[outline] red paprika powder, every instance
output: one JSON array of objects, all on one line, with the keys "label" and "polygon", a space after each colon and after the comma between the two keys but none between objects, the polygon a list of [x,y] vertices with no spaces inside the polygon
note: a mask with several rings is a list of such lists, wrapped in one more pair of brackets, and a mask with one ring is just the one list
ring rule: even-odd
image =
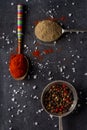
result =
[{"label": "red paprika powder", "polygon": [[14,54],[16,55],[12,55],[10,59],[9,68],[10,72],[12,76],[12,77],[17,78],[19,78],[25,75],[27,70],[27,61],[24,55],[22,54]]}]

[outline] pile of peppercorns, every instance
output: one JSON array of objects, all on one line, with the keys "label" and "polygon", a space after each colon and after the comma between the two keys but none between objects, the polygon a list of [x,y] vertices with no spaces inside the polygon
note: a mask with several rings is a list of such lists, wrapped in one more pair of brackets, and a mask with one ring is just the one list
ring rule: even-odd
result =
[{"label": "pile of peppercorns", "polygon": [[43,104],[46,110],[50,113],[55,115],[56,114],[60,116],[60,115],[65,113],[69,111],[70,108],[73,103],[74,97],[73,99],[73,94],[71,90],[67,85],[68,84],[62,83],[54,83],[54,84],[50,86],[48,90],[46,90],[46,91],[43,95]]}]

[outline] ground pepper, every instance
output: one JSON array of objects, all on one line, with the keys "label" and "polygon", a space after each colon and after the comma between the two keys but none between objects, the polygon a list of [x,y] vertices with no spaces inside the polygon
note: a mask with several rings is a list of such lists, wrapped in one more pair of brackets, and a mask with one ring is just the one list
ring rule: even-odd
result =
[{"label": "ground pepper", "polygon": [[15,78],[19,78],[25,75],[27,70],[27,61],[24,55],[22,54],[14,54],[16,55],[12,55],[10,59],[9,65],[9,69],[12,76],[13,77]]}]

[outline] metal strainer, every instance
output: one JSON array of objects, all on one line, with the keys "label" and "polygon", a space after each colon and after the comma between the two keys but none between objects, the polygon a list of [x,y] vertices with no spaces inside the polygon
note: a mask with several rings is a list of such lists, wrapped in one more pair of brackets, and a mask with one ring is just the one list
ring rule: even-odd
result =
[{"label": "metal strainer", "polygon": [[[72,112],[75,108],[77,104],[78,98],[77,93],[74,87],[69,83],[65,81],[59,80],[55,80],[57,81],[54,81],[48,84],[44,89],[41,95],[41,103],[43,108],[47,113],[59,118],[59,130],[63,130],[62,117],[66,116]],[[66,84],[66,85],[71,91],[73,95],[73,102],[71,106],[68,111],[60,115],[61,114],[56,113],[52,113],[47,110],[45,105],[44,104],[44,97],[45,93],[47,93],[50,89],[52,85],[56,85],[54,84]]]}]

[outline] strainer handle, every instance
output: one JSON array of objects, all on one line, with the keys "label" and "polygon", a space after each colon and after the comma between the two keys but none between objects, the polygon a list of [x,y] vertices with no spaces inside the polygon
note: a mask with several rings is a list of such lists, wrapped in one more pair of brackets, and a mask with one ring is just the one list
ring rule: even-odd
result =
[{"label": "strainer handle", "polygon": [[59,130],[63,130],[62,118],[63,117],[59,117]]}]

